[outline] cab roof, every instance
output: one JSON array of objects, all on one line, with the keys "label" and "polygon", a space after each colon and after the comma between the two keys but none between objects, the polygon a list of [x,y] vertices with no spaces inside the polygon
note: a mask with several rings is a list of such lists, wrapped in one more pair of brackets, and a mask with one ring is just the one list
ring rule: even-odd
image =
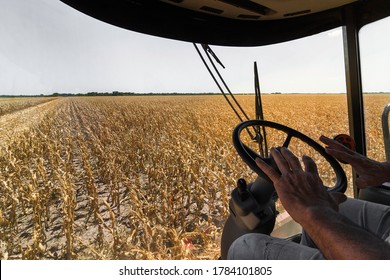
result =
[{"label": "cab roof", "polygon": [[93,0],[60,0],[63,2],[88,15],[113,25],[134,31],[166,38],[206,44],[230,46],[259,46],[283,42],[311,35],[344,25],[344,14],[346,8],[352,8],[356,22],[359,28],[371,22],[390,16],[390,0],[332,0],[324,1],[302,0]]}]

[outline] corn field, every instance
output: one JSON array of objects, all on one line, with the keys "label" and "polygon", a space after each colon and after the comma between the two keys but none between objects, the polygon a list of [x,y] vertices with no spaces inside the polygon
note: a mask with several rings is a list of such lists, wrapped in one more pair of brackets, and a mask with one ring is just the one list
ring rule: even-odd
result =
[{"label": "corn field", "polygon": [[[231,134],[238,121],[222,96],[133,96],[129,97],[79,97],[47,99],[0,100],[0,130],[0,259],[217,259],[219,255],[219,243],[224,222],[228,215],[228,200],[237,179],[242,177],[250,181],[256,177],[237,155],[231,141]],[[346,97],[342,95],[264,95],[263,102],[265,119],[281,123],[298,130],[317,140],[321,134],[329,136],[348,132]],[[390,102],[390,95],[365,95],[369,155],[378,160],[385,161],[380,118],[384,105]],[[324,182],[334,180],[329,168],[302,144],[293,142],[291,148],[298,154],[310,154],[318,162]],[[254,96],[236,96],[246,111],[254,118]],[[280,135],[269,133],[269,146],[277,145]],[[348,177],[352,172],[346,167]]]}]

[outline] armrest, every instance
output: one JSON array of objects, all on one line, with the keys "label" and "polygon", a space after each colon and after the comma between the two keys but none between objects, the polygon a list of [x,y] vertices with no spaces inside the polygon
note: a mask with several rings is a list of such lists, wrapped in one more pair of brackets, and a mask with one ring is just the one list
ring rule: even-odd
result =
[{"label": "armrest", "polygon": [[366,189],[361,189],[359,192],[359,199],[381,204],[388,205],[390,206],[390,181],[385,183],[381,185],[383,186],[364,188]]},{"label": "armrest", "polygon": [[381,188],[385,189],[390,191],[390,182],[386,182],[382,184]]}]

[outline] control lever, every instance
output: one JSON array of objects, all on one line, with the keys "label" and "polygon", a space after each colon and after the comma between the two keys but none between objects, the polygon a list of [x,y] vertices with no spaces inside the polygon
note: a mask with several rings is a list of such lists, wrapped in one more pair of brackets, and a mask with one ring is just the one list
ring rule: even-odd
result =
[{"label": "control lever", "polygon": [[263,201],[265,198],[256,198],[251,190],[257,188],[256,181],[247,185],[245,179],[241,178],[237,181],[237,187],[232,191],[231,198],[229,205],[230,210],[235,220],[237,220],[237,224],[240,224],[244,227],[249,230],[253,230],[259,227],[263,224],[267,222],[271,219],[275,217],[274,202],[269,199],[264,203],[259,203],[259,201]]}]

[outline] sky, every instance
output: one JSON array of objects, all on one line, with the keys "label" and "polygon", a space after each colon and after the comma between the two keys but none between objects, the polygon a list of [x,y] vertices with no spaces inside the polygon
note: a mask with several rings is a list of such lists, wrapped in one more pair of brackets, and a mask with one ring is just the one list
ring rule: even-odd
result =
[{"label": "sky", "polygon": [[[154,92],[190,92],[195,93],[218,92],[218,88],[212,80],[191,43],[156,37],[119,28],[97,20],[79,12],[57,0],[0,0],[0,95],[30,95],[60,93],[108,92],[116,91],[145,93]],[[253,62],[258,63],[261,91],[265,93],[279,92],[288,93],[340,93],[346,91],[345,82],[342,36],[342,30],[339,28],[309,37],[280,44],[258,47],[232,47],[210,46],[227,68],[220,70],[233,93],[254,93],[253,72]],[[389,68],[390,64],[390,19],[387,18],[371,26],[367,26],[362,29],[360,36],[363,83],[363,90],[367,92],[390,92]]]}]

